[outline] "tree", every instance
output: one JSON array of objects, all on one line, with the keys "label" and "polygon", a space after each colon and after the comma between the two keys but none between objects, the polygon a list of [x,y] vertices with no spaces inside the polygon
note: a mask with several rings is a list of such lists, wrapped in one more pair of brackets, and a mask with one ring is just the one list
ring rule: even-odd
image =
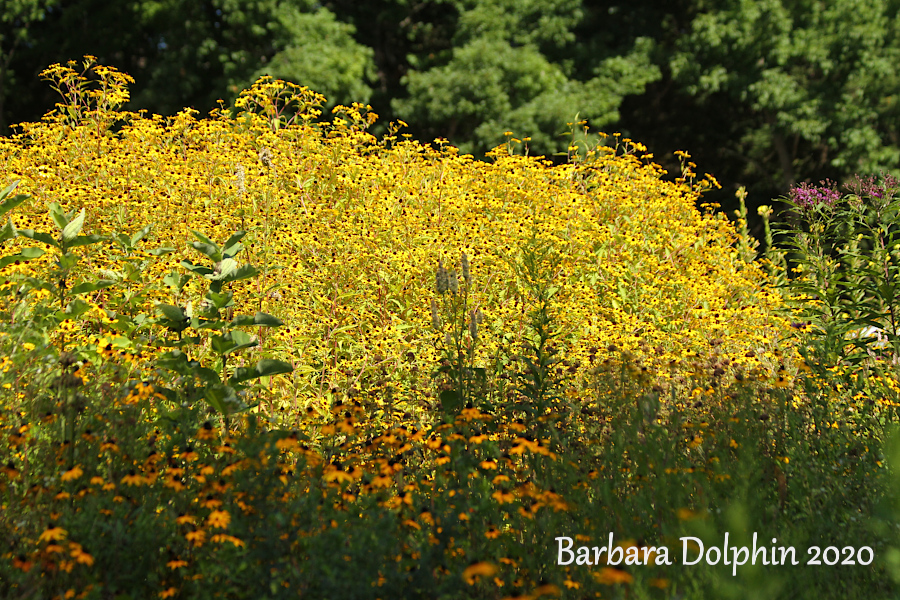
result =
[{"label": "tree", "polygon": [[728,143],[721,149],[742,162],[744,179],[760,178],[783,193],[795,182],[829,176],[844,180],[853,173],[875,173],[882,170],[897,174],[900,155],[900,106],[897,101],[900,83],[895,65],[900,64],[900,40],[898,36],[898,3],[893,0],[835,0],[828,2],[812,0],[714,0],[697,3],[706,9],[695,17],[688,33],[678,39],[669,65],[675,82],[705,108],[731,114]]},{"label": "tree", "polygon": [[530,0],[526,2],[509,0],[458,0],[452,3],[458,12],[452,49],[434,58],[414,57],[411,69],[403,80],[407,95],[392,102],[393,111],[419,126],[413,129],[423,139],[446,138],[466,152],[482,152],[504,141],[504,132],[509,131],[520,137],[531,137],[529,147],[533,153],[550,154],[565,149],[570,140],[562,135],[577,116],[597,130],[618,120],[618,108],[624,96],[641,92],[646,84],[659,77],[659,69],[649,61],[652,39],[635,39],[627,52],[601,52],[594,56],[591,67],[578,69],[573,61],[563,59],[577,40],[573,31],[584,17],[579,0]]}]

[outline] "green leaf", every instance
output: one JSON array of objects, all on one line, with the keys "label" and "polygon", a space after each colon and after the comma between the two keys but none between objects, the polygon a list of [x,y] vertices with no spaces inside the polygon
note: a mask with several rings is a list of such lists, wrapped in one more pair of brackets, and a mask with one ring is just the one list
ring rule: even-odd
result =
[{"label": "green leaf", "polygon": [[229,292],[222,293],[208,292],[206,297],[216,309],[221,310],[233,304],[233,293]]},{"label": "green leaf", "polygon": [[52,219],[59,229],[62,230],[69,224],[69,220],[59,204],[56,202],[52,202],[49,206],[49,212]]},{"label": "green leaf", "polygon": [[274,316],[261,312],[257,312],[255,316],[243,315],[239,316],[234,319],[231,324],[233,327],[242,326],[254,326],[277,327],[282,326],[283,322]]},{"label": "green leaf", "polygon": [[245,264],[229,273],[227,277],[220,280],[224,283],[227,283],[257,276],[260,273],[253,265]]},{"label": "green leaf", "polygon": [[440,400],[443,411],[447,414],[454,415],[460,412],[462,408],[462,396],[455,390],[446,390],[440,393]]},{"label": "green leaf", "polygon": [[179,307],[167,304],[158,304],[156,307],[156,311],[163,316],[173,322],[180,323],[184,322],[187,318],[181,308]]},{"label": "green leaf", "polygon": [[142,228],[131,237],[130,242],[130,247],[132,248],[136,246],[152,229],[152,225],[148,224]]},{"label": "green leaf", "polygon": [[48,245],[58,248],[60,247],[59,243],[54,238],[48,234],[40,232],[36,232],[32,229],[22,229],[18,232],[25,237],[36,240]]},{"label": "green leaf", "polygon": [[212,275],[208,277],[210,279],[214,281],[221,281],[226,279],[230,274],[234,272],[237,267],[237,261],[230,258],[226,258],[217,263],[216,267]]},{"label": "green leaf", "polygon": [[240,347],[248,347],[257,343],[253,336],[243,331],[238,330],[230,332],[231,339]]},{"label": "green leaf", "polygon": [[30,247],[23,249],[21,253],[0,258],[0,268],[3,268],[18,261],[24,262],[43,255],[45,253],[42,249],[34,247]]},{"label": "green leaf", "polygon": [[225,241],[223,255],[226,257],[233,257],[242,250],[244,246],[238,242],[246,235],[246,231],[237,231]]},{"label": "green leaf", "polygon": [[229,383],[236,384],[263,377],[289,373],[293,371],[293,367],[288,363],[274,359],[262,359],[253,367],[241,367],[237,368],[232,376],[229,380]]},{"label": "green leaf", "polygon": [[184,260],[179,264],[186,269],[196,274],[205,276],[213,273],[213,270],[208,267],[201,265],[194,265],[190,260]]},{"label": "green leaf", "polygon": [[208,386],[204,392],[205,398],[215,409],[221,413],[227,415],[244,410],[248,407],[237,397],[235,389],[229,385],[224,385],[220,383]]},{"label": "green leaf", "polygon": [[67,243],[67,247],[71,248],[94,244],[104,239],[104,236],[96,234],[90,234],[92,235],[81,236],[75,237],[71,242]]},{"label": "green leaf", "polygon": [[67,306],[64,312],[64,319],[74,319],[84,314],[91,309],[91,305],[85,302],[80,299],[76,298]]},{"label": "green leaf", "polygon": [[116,282],[111,280],[98,280],[93,282],[83,282],[72,287],[70,291],[73,294],[89,293],[115,285]]},{"label": "green leaf", "polygon": [[66,243],[73,241],[80,233],[83,227],[86,213],[84,208],[82,208],[78,215],[73,219],[63,228],[62,237],[63,242]]},{"label": "green leaf", "polygon": [[19,182],[17,181],[6,187],[0,194],[0,200],[4,200],[0,204],[0,216],[1,216],[14,209],[31,196],[22,194],[21,194],[8,198],[9,194],[16,188]]},{"label": "green leaf", "polygon": [[160,256],[174,252],[176,249],[172,247],[165,246],[147,251],[148,254],[155,256]]},{"label": "green leaf", "polygon": [[221,261],[221,255],[217,246],[198,242],[192,242],[191,244],[194,249],[200,252],[215,262]]}]

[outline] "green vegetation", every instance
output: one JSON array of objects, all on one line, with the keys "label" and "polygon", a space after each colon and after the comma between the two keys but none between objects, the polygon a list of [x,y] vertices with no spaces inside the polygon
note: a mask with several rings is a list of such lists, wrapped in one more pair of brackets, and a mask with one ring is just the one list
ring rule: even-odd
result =
[{"label": "green vegetation", "polygon": [[340,106],[332,123],[317,120],[325,99],[301,86],[262,78],[227,108],[198,121],[188,109],[171,118],[121,111],[130,77],[86,59],[83,72],[57,64],[42,73],[63,96],[55,111],[0,144],[0,218],[0,504],[0,595],[9,598],[698,598],[894,598],[900,581],[900,438],[894,433],[900,396],[895,280],[900,203],[894,178],[863,180],[847,196],[827,185],[794,188],[791,221],[774,228],[766,257],[755,263],[755,239],[696,202],[715,180],[697,180],[684,152],[680,179],[667,183],[640,145],[613,135],[610,146],[572,148],[564,166],[516,154],[512,139],[480,163],[443,143],[431,148],[403,138],[394,122],[380,140],[366,131],[376,119],[363,105]]}]

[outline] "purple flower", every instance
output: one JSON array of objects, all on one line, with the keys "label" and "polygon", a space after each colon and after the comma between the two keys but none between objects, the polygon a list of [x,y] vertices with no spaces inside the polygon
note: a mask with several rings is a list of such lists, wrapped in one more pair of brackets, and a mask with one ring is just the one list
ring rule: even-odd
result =
[{"label": "purple flower", "polygon": [[861,198],[868,197],[868,198],[877,199],[891,198],[898,188],[898,179],[889,174],[882,172],[881,177],[882,181],[879,186],[874,176],[860,178],[859,175],[855,175],[855,181],[844,185],[846,189]]},{"label": "purple flower", "polygon": [[820,181],[820,186],[811,185],[807,183],[802,183],[798,186],[792,188],[789,193],[789,200],[802,209],[811,210],[819,206],[831,207],[837,203],[841,196],[835,186],[834,182],[828,180]]}]

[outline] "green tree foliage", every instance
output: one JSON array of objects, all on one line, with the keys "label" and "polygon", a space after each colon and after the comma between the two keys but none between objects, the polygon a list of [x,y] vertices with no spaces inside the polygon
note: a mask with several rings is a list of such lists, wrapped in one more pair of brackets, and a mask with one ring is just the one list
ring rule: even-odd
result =
[{"label": "green tree foliage", "polygon": [[566,123],[575,121],[577,115],[598,130],[618,120],[618,107],[625,95],[640,93],[647,83],[659,77],[659,69],[648,60],[653,41],[645,38],[636,39],[629,52],[622,55],[608,52],[595,54],[590,69],[578,69],[572,60],[553,60],[565,57],[577,40],[574,30],[585,16],[578,0],[484,1],[460,0],[453,3],[459,13],[451,51],[436,61],[420,61],[414,57],[411,69],[404,80],[408,96],[394,101],[393,110],[409,121],[419,123],[423,138],[444,137],[468,152],[484,151],[503,141],[505,132],[531,137],[530,147],[536,153],[551,153],[565,149],[569,141],[559,135],[566,132]]},{"label": "green tree foliage", "polygon": [[669,64],[674,80],[704,108],[731,113],[727,151],[743,164],[743,178],[762,178],[783,191],[797,181],[827,175],[844,178],[855,172],[876,173],[881,170],[896,172],[900,156],[900,113],[897,98],[900,82],[895,65],[900,64],[898,2],[885,0],[786,1],[782,0],[715,0],[702,3],[704,10],[695,17],[688,32],[678,38]]},{"label": "green tree foliage", "polygon": [[24,47],[33,43],[32,26],[42,19],[48,6],[53,4],[53,0],[5,0],[0,6],[0,134],[7,127],[6,112],[6,104],[7,98],[13,95],[12,90],[22,83],[16,78],[17,73],[9,67],[13,59]]},{"label": "green tree foliage", "polygon": [[[330,103],[365,101],[372,90],[367,83],[375,73],[371,50],[353,40],[354,26],[338,21],[334,14],[311,0],[284,2],[276,0],[208,0],[201,2],[182,0],[142,0],[128,3],[97,0],[62,0],[52,5],[44,0],[17,0],[0,17],[17,24],[24,40],[8,67],[21,87],[15,94],[10,86],[0,89],[0,95],[10,99],[10,123],[36,119],[56,101],[36,75],[47,65],[91,55],[130,74],[135,80],[131,106],[169,115],[188,105],[204,111],[214,107],[218,99],[231,100],[263,73],[298,81],[326,95]],[[0,61],[8,55],[6,38],[0,33],[3,52]]]}]

